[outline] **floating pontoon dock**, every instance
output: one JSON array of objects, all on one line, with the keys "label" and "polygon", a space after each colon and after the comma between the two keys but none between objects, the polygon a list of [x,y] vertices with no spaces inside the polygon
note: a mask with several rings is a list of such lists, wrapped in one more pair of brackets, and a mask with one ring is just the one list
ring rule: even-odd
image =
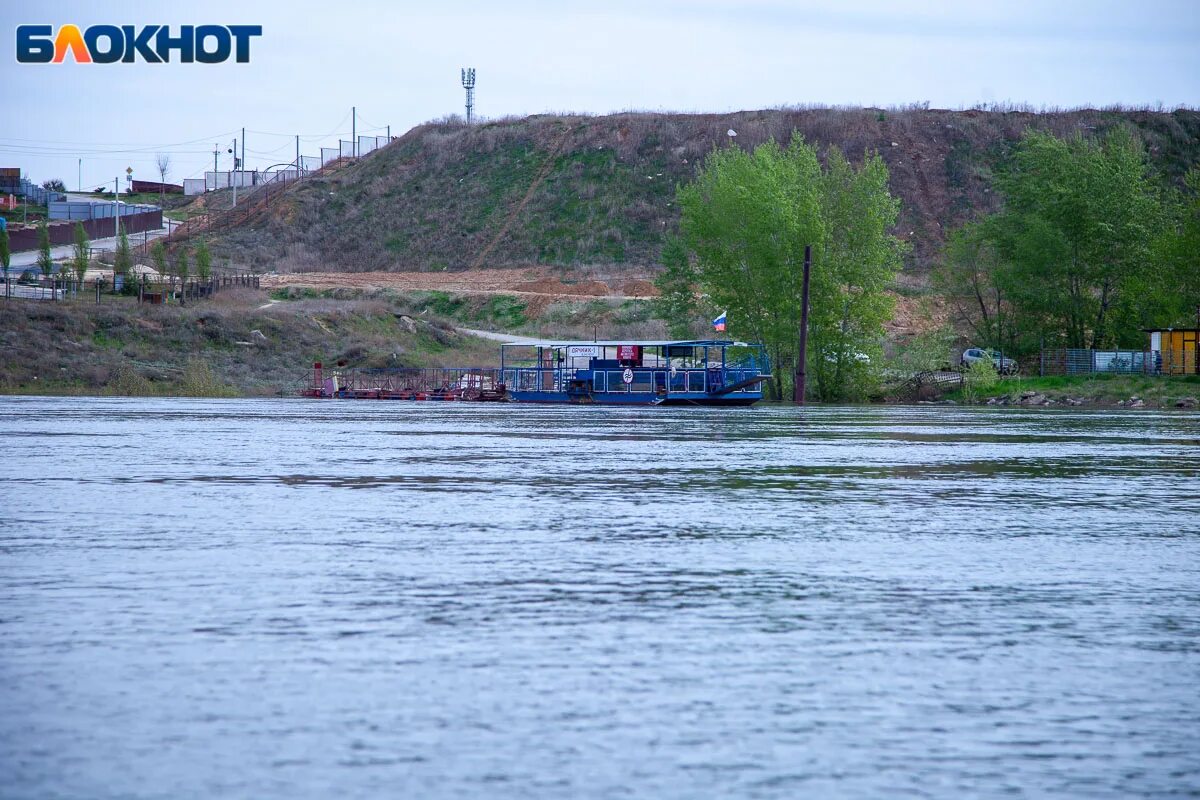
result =
[{"label": "floating pontoon dock", "polygon": [[372,369],[323,369],[320,363],[314,365],[312,383],[301,394],[312,398],[501,401],[566,404],[743,406],[762,400],[762,385],[770,376],[769,362],[761,345],[725,340],[660,340],[651,341],[547,341],[502,343],[500,368]]}]

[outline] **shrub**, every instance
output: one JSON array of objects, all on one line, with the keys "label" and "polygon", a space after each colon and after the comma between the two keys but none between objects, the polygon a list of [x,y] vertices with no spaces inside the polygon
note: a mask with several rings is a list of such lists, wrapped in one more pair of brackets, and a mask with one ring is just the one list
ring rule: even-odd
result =
[{"label": "shrub", "polygon": [[969,403],[976,403],[982,395],[993,389],[998,382],[999,376],[992,362],[986,359],[981,359],[970,364],[963,374],[963,396],[965,401]]}]

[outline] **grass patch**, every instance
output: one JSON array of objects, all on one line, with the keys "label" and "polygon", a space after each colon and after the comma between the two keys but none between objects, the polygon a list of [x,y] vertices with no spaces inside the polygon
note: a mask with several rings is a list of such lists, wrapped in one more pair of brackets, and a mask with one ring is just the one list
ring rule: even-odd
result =
[{"label": "grass patch", "polygon": [[1136,397],[1151,405],[1171,407],[1180,401],[1200,397],[1200,376],[1166,376],[1099,373],[1092,375],[1050,376],[1016,376],[1004,377],[974,400],[960,389],[946,395],[947,399],[968,403],[984,401],[990,398],[1005,398],[1011,402],[1019,401],[1024,394],[1037,393],[1056,403],[1064,403],[1070,398],[1087,404],[1110,405]]}]

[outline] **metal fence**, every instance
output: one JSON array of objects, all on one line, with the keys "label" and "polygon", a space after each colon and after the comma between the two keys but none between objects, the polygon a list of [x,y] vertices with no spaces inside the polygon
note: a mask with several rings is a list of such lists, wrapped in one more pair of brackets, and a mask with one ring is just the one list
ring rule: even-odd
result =
[{"label": "metal fence", "polygon": [[119,276],[82,281],[65,274],[26,280],[9,277],[4,283],[0,298],[7,300],[62,301],[77,299],[101,303],[115,295],[135,295],[139,303],[156,304],[179,303],[211,297],[224,289],[240,286],[260,288],[260,277],[249,273],[224,273],[211,276],[207,279],[191,278],[185,281],[168,277],[152,278],[146,274],[126,280],[124,276]]},{"label": "metal fence", "polygon": [[[252,214],[265,208],[288,184],[322,174],[326,168],[335,168],[344,161],[354,161],[354,143],[341,139],[338,148],[320,148],[320,156],[299,156],[299,170],[294,161],[279,169],[239,171],[235,173],[205,173],[204,186],[226,188],[233,181],[247,188],[235,207],[221,211],[211,211],[187,218],[185,222],[174,227],[163,241],[163,245],[169,247],[179,240],[210,230],[246,221]],[[388,137],[359,137],[359,144],[367,149],[359,151],[359,158],[380,149],[392,140]],[[184,194],[197,193],[199,179],[184,179]]]},{"label": "metal fence", "polygon": [[358,151],[357,155],[361,157],[373,151],[382,147],[388,143],[389,137],[367,136],[360,136],[357,137],[358,145]]},{"label": "metal fence", "polygon": [[1122,374],[1161,374],[1165,372],[1179,374],[1197,374],[1197,351],[1129,350],[1043,349],[1040,356],[1040,375]]},{"label": "metal fence", "polygon": [[[116,235],[116,221],[110,216],[106,219],[102,218],[84,219],[73,222],[66,220],[53,220],[46,226],[51,246],[74,244],[75,225],[81,225],[91,239],[111,238]],[[121,217],[121,230],[128,234],[141,233],[163,228],[162,211],[156,207],[149,207],[153,211],[135,211]],[[12,224],[8,227],[11,252],[32,251],[39,248],[39,230],[37,226]],[[110,211],[112,204],[105,204]]]},{"label": "metal fence", "polygon": [[422,400],[502,400],[506,392],[498,369],[486,367],[460,368],[412,368],[360,369],[340,367],[326,371],[318,362],[313,369],[311,382],[300,394],[316,398]]},{"label": "metal fence", "polygon": [[22,195],[26,203],[34,205],[46,205],[51,202],[65,200],[67,196],[61,192],[46,189],[23,177],[7,175],[0,179],[0,194],[9,194]]}]

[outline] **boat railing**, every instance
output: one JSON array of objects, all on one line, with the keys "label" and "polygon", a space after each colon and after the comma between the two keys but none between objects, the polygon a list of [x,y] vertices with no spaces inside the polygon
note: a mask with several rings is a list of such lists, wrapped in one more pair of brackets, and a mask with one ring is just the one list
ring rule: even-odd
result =
[{"label": "boat railing", "polygon": [[[629,368],[631,381],[625,382],[626,368],[599,369],[592,371],[592,393],[621,393],[705,393],[722,389],[760,376],[758,368],[743,368],[723,369],[715,367],[688,369],[642,368]],[[564,367],[519,367],[505,369],[503,375],[504,381],[510,391],[527,392],[566,392],[578,370]],[[747,385],[735,391],[751,393],[761,391],[757,385]]]},{"label": "boat railing", "polygon": [[[404,396],[430,395],[472,397],[501,392],[503,387],[499,370],[492,368],[335,368],[326,372],[323,379],[314,378],[314,387],[343,396],[352,395]],[[326,378],[330,385],[324,386]]]}]

